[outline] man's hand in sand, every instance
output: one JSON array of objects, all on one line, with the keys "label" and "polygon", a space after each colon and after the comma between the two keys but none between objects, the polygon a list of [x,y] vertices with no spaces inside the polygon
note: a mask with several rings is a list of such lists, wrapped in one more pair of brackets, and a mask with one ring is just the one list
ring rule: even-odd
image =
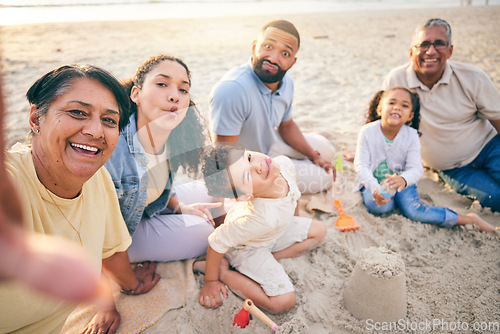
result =
[{"label": "man's hand in sand", "polygon": [[334,166],[331,161],[328,160],[323,158],[319,155],[316,155],[314,159],[313,158],[313,163],[318,166],[323,168],[327,173],[332,173],[332,175],[335,182],[336,174],[336,170]]},{"label": "man's hand in sand", "polygon": [[221,282],[217,280],[211,281],[205,281],[204,285],[201,290],[199,299],[199,303],[207,308],[216,308],[222,305],[222,300],[221,295],[227,299],[228,295],[228,291],[225,285]]}]

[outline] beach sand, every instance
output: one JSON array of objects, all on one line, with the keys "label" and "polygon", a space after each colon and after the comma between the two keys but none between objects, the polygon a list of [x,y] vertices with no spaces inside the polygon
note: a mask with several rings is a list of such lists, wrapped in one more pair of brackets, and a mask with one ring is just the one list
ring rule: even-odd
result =
[{"label": "beach sand", "polygon": [[[28,105],[23,95],[38,77],[57,66],[67,63],[90,63],[104,67],[121,79],[131,76],[138,64],[150,56],[161,53],[170,54],[183,58],[191,68],[193,78],[192,97],[206,114],[210,89],[225,72],[249,60],[251,43],[261,26],[272,19],[285,18],[295,23],[301,34],[302,40],[297,63],[290,72],[295,81],[294,118],[303,130],[325,132],[339,151],[354,151],[358,132],[363,123],[363,115],[371,98],[390,69],[408,61],[408,48],[413,30],[420,23],[431,17],[442,17],[452,24],[454,49],[452,60],[467,62],[485,70],[500,89],[500,6],[432,9],[359,11],[354,12],[243,17],[234,18],[109,22],[56,23],[0,27],[3,72],[8,108],[7,124],[9,145],[24,139],[28,129]],[[341,201],[346,213],[354,217],[362,227],[359,231],[339,233],[334,225],[337,214],[317,214],[328,227],[328,235],[320,247],[296,259],[288,259],[281,261],[297,290],[297,306],[283,315],[270,315],[281,328],[280,333],[369,333],[374,327],[352,316],[344,306],[342,294],[362,249],[369,247],[384,247],[400,255],[406,266],[407,317],[400,332],[427,332],[426,323],[448,322],[434,328],[436,333],[456,332],[452,326],[464,323],[470,328],[462,333],[480,333],[471,327],[500,321],[500,289],[499,234],[480,233],[473,227],[456,227],[450,230],[413,222],[396,213],[383,217],[376,217],[368,213],[359,194],[353,192],[355,173],[351,163],[344,162],[343,175],[345,182],[336,195]],[[241,309],[242,300],[231,293],[218,310],[205,309],[197,303],[198,291],[194,291],[184,307],[168,313],[145,333],[266,333],[272,331],[256,318],[244,329],[232,327],[233,316]],[[448,207],[462,214],[474,211],[493,225],[500,226],[499,215],[455,193],[445,186],[432,171],[427,171],[418,186],[421,197],[434,205]],[[197,284],[201,288],[203,276],[197,276]]]}]

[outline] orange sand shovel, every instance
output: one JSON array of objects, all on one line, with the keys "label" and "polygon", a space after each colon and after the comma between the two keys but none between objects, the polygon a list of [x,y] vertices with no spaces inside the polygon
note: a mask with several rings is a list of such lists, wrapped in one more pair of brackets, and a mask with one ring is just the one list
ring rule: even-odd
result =
[{"label": "orange sand shovel", "polygon": [[334,204],[340,216],[336,219],[336,225],[338,229],[340,232],[360,229],[360,225],[357,224],[353,217],[346,215],[341,205],[339,200],[334,200]]}]

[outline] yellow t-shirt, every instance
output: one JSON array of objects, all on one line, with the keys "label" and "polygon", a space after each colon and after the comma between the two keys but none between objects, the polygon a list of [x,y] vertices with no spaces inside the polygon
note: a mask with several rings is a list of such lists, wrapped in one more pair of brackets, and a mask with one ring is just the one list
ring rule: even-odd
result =
[{"label": "yellow t-shirt", "polygon": [[[80,233],[84,249],[88,254],[95,268],[96,275],[100,275],[102,259],[126,250],[132,242],[121,214],[114,186],[110,176],[105,168],[99,169],[92,178],[85,183],[79,196],[73,199],[65,199],[49,192],[37,178],[31,154],[31,148],[17,143],[7,154],[7,169],[12,175],[17,186],[24,210],[24,226],[26,230],[41,234],[56,235],[80,243],[78,235],[68,222],[69,221]],[[14,333],[59,333],[67,317],[75,306],[36,292],[18,282],[1,282],[0,287],[0,333],[16,331]]]}]

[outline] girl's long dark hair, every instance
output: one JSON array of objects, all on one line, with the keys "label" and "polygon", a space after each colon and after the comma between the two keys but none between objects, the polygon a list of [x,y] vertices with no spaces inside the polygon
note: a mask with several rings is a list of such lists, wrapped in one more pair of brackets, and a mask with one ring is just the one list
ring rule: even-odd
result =
[{"label": "girl's long dark hair", "polygon": [[420,100],[418,94],[414,93],[407,89],[403,87],[394,87],[387,90],[386,91],[382,90],[376,93],[370,102],[369,107],[366,114],[366,120],[365,124],[367,124],[377,120],[381,118],[377,113],[377,109],[382,100],[389,94],[394,91],[400,89],[405,91],[409,93],[412,105],[413,119],[407,124],[412,127],[418,131],[419,127],[420,119]]}]

